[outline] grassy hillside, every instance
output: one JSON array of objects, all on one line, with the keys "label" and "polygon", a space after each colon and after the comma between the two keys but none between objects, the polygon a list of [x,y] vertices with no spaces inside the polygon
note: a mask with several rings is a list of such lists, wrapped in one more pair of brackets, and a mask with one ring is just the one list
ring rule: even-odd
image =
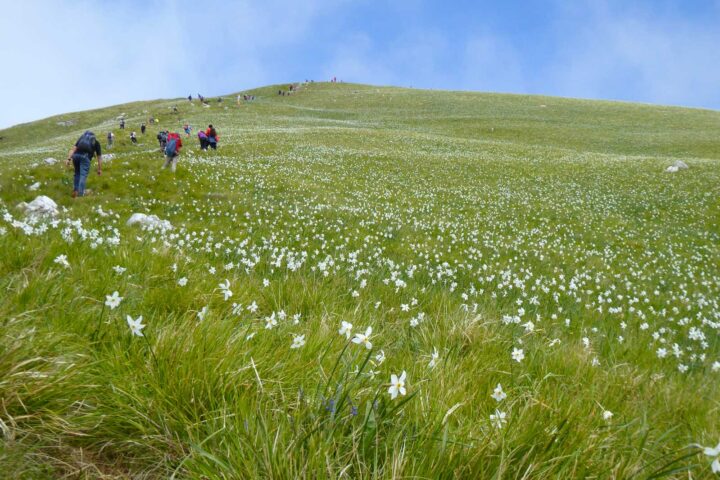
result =
[{"label": "grassy hillside", "polygon": [[[142,102],[55,117],[0,131],[0,470],[12,478],[599,478],[711,478],[712,457],[699,448],[720,442],[720,304],[720,112],[544,97],[413,90],[344,84],[308,84],[290,96],[277,96],[279,85],[255,90],[256,101],[236,105],[234,94],[206,107],[185,99]],[[61,164],[46,165],[47,156],[61,160],[86,128],[103,140],[110,129],[118,137],[100,178],[91,169],[87,198],[71,199],[72,173]],[[186,121],[193,127],[175,174],[163,169],[155,135],[160,127],[178,131]],[[60,205],[60,215],[50,223],[26,219],[16,204],[47,194]],[[194,132],[212,122],[221,136],[218,152],[200,152]],[[171,230],[125,225],[132,213],[154,214],[172,224]],[[142,137],[139,125],[151,115],[161,120]],[[663,170],[678,159],[691,167],[672,175]],[[129,323],[142,316],[142,336],[134,335]],[[127,136],[134,129],[141,139],[136,147]],[[126,131],[118,129],[118,116],[126,116]]]}]

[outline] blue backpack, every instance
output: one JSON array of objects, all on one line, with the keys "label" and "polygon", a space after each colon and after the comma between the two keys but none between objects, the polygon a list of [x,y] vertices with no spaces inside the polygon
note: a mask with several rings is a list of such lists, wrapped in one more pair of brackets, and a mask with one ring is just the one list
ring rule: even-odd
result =
[{"label": "blue backpack", "polygon": [[94,134],[90,131],[86,131],[80,138],[77,143],[77,152],[85,154],[92,156],[94,152],[95,148],[96,139]]},{"label": "blue backpack", "polygon": [[173,157],[176,155],[177,151],[177,140],[175,139],[171,139],[167,144],[164,152],[167,157]]}]

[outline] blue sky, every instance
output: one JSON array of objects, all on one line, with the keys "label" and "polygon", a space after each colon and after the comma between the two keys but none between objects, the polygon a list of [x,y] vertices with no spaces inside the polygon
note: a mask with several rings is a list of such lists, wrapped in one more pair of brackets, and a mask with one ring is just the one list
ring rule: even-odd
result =
[{"label": "blue sky", "polygon": [[622,100],[720,109],[720,0],[652,1],[550,0],[546,1],[298,0],[232,1],[108,0],[0,0],[0,60],[4,66],[0,79],[0,128],[50,115],[137,100],[202,94],[210,96],[276,83],[336,77],[345,81],[386,85],[538,94]]}]

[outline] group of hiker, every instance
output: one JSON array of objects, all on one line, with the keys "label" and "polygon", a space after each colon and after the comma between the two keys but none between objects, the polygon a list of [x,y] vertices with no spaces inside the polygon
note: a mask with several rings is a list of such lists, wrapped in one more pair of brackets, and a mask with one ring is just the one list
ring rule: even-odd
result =
[{"label": "group of hiker", "polygon": [[[92,159],[96,156],[98,161],[97,174],[102,175],[102,149],[100,143],[92,131],[85,131],[79,138],[69,152],[66,164],[67,166],[74,165],[74,174],[72,198],[85,196],[87,178],[89,174]],[[164,156],[164,161],[162,168],[169,168],[175,173],[178,158],[183,147],[182,138],[178,133],[167,130],[162,130],[157,135],[160,149]],[[218,143],[219,135],[211,123],[206,130],[199,129],[198,136],[201,151],[206,151],[210,148],[216,151]],[[108,148],[113,146],[115,135],[112,131],[107,136]],[[188,138],[192,129],[189,124],[184,124],[183,129]],[[131,142],[137,145],[137,137],[134,131],[130,135]],[[146,129],[145,122],[141,126],[141,133],[145,134]],[[120,121],[121,129],[126,128],[124,119]]]},{"label": "group of hiker", "polygon": [[198,138],[200,143],[200,147],[202,151],[207,151],[208,147],[216,151],[219,138],[216,130],[211,123],[205,131],[201,130],[198,131]]},{"label": "group of hiker", "polygon": [[[86,131],[80,137],[69,152],[66,165],[72,164],[74,168],[74,176],[72,197],[84,196],[87,178],[89,174],[92,158],[96,156],[98,163],[97,174],[102,175],[102,152],[100,143],[91,131]],[[182,139],[178,133],[167,130],[162,130],[157,135],[160,149],[164,156],[164,162],[162,168],[169,168],[175,173],[178,158],[183,147]],[[219,142],[219,135],[211,123],[206,130],[199,129],[197,134],[201,151],[216,150]],[[247,102],[255,100],[255,95],[237,95],[237,101],[239,105],[241,100]],[[278,95],[289,95],[297,90],[296,85],[290,84],[287,91],[279,90]],[[114,132],[108,132],[107,137],[108,149],[113,147],[115,136]],[[192,129],[187,123],[182,127],[186,137],[190,137]],[[133,144],[138,145],[138,139],[135,131],[131,131],[130,139]],[[119,124],[120,130],[125,130],[126,123],[124,115],[120,119]],[[140,127],[141,134],[145,136],[147,123],[143,122]],[[207,105],[207,99],[198,93],[197,97],[201,103]],[[160,121],[152,116],[147,120],[151,124],[156,124]],[[177,106],[173,106],[173,113],[179,113]],[[188,102],[193,100],[192,94],[187,96]],[[216,100],[222,103],[222,96]],[[337,78],[333,77],[332,82],[337,82]]]},{"label": "group of hiker", "polygon": [[[114,144],[115,134],[112,132],[108,132],[107,137],[107,144],[108,148],[112,148]],[[135,131],[131,131],[129,138],[133,144],[137,145],[138,143],[137,135]],[[143,136],[146,132],[146,123],[142,122],[140,128],[141,133]],[[120,129],[125,129],[125,120],[121,118],[120,123]]]}]

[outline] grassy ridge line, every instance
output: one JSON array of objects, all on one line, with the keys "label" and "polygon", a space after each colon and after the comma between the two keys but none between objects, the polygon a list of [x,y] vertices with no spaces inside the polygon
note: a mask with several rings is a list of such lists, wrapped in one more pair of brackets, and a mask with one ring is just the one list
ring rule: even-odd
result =
[{"label": "grassy ridge line", "polygon": [[[289,113],[291,119],[297,110],[316,112],[319,119],[348,121],[367,120],[386,129],[404,125],[409,130],[447,135],[462,138],[488,138],[538,146],[545,145],[574,150],[660,156],[672,158],[692,157],[705,158],[720,158],[716,133],[720,128],[720,112],[676,107],[661,107],[628,103],[582,100],[537,96],[433,91],[345,84],[332,85],[311,84],[299,95],[278,98],[276,91],[283,86],[271,86],[247,92],[260,96],[255,104],[231,111],[231,116],[252,120],[251,112],[261,115]],[[201,107],[187,108],[187,99],[172,99],[127,104],[72,114],[61,115],[0,131],[0,136],[6,137],[0,144],[0,152],[14,146],[30,146],[51,141],[53,137],[70,138],[87,128],[104,129],[121,113],[126,113],[138,125],[127,125],[139,131],[139,122],[146,117],[143,110],[160,116],[166,122],[172,105],[178,105],[184,118],[190,121],[216,114],[219,108],[214,102],[209,110]],[[56,121],[76,119],[78,127],[63,137],[69,127],[57,126]],[[235,108],[234,94],[225,97],[222,107]]]}]

